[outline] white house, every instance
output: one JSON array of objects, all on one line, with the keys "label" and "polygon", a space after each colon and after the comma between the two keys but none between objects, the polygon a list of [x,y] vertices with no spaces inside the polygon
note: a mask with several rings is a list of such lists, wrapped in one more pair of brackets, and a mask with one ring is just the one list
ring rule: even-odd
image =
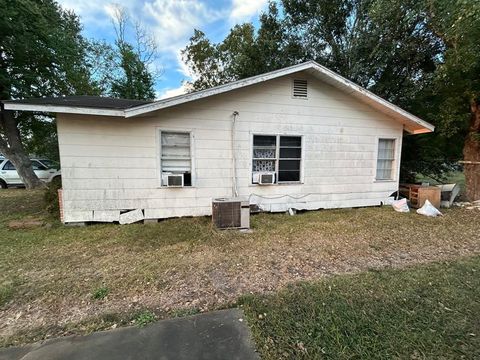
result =
[{"label": "white house", "polygon": [[267,211],[373,206],[381,204],[398,188],[402,133],[418,134],[434,131],[433,126],[314,62],[301,64],[206,90],[152,102],[143,102],[93,97],[69,97],[5,102],[5,109],[56,113],[63,185],[63,222],[117,221],[121,212],[136,210],[146,219],[158,219],[171,217],[211,215],[213,198],[239,196]]}]

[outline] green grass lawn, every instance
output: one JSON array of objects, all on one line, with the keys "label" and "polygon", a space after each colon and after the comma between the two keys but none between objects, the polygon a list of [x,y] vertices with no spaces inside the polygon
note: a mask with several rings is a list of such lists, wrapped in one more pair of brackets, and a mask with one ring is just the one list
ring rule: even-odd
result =
[{"label": "green grass lawn", "polygon": [[[379,338],[395,339],[396,323],[400,331],[398,339],[406,332],[403,324],[413,317],[426,324],[411,323],[412,335],[430,325],[433,315],[422,315],[422,311],[437,311],[442,316],[454,316],[438,304],[457,311],[451,298],[464,302],[466,311],[470,311],[479,294],[467,295],[475,284],[467,267],[443,266],[420,272],[371,272],[364,275],[330,277],[334,274],[361,273],[370,269],[403,268],[417,264],[457,259],[480,253],[480,211],[456,208],[444,210],[444,217],[428,218],[414,213],[400,214],[387,207],[310,211],[291,216],[284,214],[260,214],[251,217],[252,232],[220,231],[214,228],[209,217],[171,219],[148,225],[138,224],[127,225],[97,224],[81,227],[67,227],[46,211],[42,192],[22,189],[0,190],[0,346],[12,346],[63,335],[82,334],[130,324],[143,324],[154,319],[184,315],[232,306],[245,294],[258,294],[254,298],[243,300],[262,351],[267,358],[292,354],[311,356],[321,353],[321,347],[329,355],[377,350],[380,355],[396,351],[403,356],[414,347],[421,355],[425,350],[415,335],[406,351],[401,343],[387,347]],[[325,283],[299,285],[281,292],[288,284],[316,280],[327,276]],[[453,325],[444,329],[433,323],[434,336],[447,336],[441,332],[459,329]],[[438,290],[452,289],[441,296],[435,295],[441,279],[443,285]],[[465,323],[462,334],[477,333]],[[278,296],[266,297],[263,306],[263,294],[279,292]],[[317,319],[323,312],[331,312],[330,318]],[[410,308],[416,298],[418,306],[414,314]],[[265,321],[257,318],[263,312],[268,313]],[[336,321],[338,314],[344,314],[343,321]],[[457,350],[469,344],[458,343]],[[406,304],[396,302],[405,297]]]},{"label": "green grass lawn", "polygon": [[480,359],[480,257],[473,257],[453,262],[418,266],[403,270],[372,271],[355,275],[342,275],[316,282],[305,282],[292,285],[274,295],[246,296],[240,302],[244,308],[262,359]]}]

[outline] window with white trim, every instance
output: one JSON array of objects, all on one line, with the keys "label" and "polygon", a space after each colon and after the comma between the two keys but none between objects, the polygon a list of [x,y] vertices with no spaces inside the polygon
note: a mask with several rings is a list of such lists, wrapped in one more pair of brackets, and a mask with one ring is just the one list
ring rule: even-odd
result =
[{"label": "window with white trim", "polygon": [[393,180],[393,173],[395,157],[395,139],[379,139],[378,144],[377,166],[376,173],[376,180]]},{"label": "window with white trim", "polygon": [[253,183],[259,183],[259,176],[262,174],[275,174],[275,183],[300,182],[300,178],[302,154],[302,136],[267,135],[253,135],[252,182]]},{"label": "window with white trim", "polygon": [[179,132],[161,131],[160,141],[161,153],[161,171],[162,185],[164,186],[168,184],[166,183],[168,175],[183,174],[183,186],[192,186],[192,179],[191,175],[192,171],[191,148],[190,133],[186,132]]}]

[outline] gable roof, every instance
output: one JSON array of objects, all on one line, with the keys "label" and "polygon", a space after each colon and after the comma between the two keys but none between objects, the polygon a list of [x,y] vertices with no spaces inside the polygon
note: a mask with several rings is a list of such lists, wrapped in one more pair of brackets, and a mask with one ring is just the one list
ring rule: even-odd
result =
[{"label": "gable roof", "polygon": [[[321,65],[313,61],[303,63],[215,87],[208,89],[151,102],[139,103],[135,104],[136,100],[113,99],[100,97],[84,97],[90,99],[84,102],[79,100],[69,101],[71,97],[59,98],[65,100],[58,101],[52,100],[42,103],[40,99],[13,100],[4,102],[5,109],[10,110],[38,111],[64,113],[72,113],[123,117],[128,118],[171,107],[208,97],[224,93],[277,78],[303,71],[353,97],[394,119],[403,123],[406,131],[415,134],[431,132],[435,129],[433,125],[402,109]],[[118,106],[112,106],[118,100]]]}]

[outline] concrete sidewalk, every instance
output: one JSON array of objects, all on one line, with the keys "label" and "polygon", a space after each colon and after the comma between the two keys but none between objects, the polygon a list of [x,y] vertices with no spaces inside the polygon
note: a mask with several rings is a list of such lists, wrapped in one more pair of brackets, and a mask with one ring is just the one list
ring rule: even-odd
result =
[{"label": "concrete sidewalk", "polygon": [[99,359],[106,360],[123,359],[148,360],[152,359],[161,360],[226,359],[258,360],[259,356],[255,352],[248,328],[243,317],[243,312],[237,309],[230,309],[193,316],[160,321],[142,328],[134,327],[123,328],[95,333],[87,336],[76,336],[54,339],[22,347],[14,348],[0,349],[0,360],[57,360],[61,359],[76,360],[94,360]]}]

